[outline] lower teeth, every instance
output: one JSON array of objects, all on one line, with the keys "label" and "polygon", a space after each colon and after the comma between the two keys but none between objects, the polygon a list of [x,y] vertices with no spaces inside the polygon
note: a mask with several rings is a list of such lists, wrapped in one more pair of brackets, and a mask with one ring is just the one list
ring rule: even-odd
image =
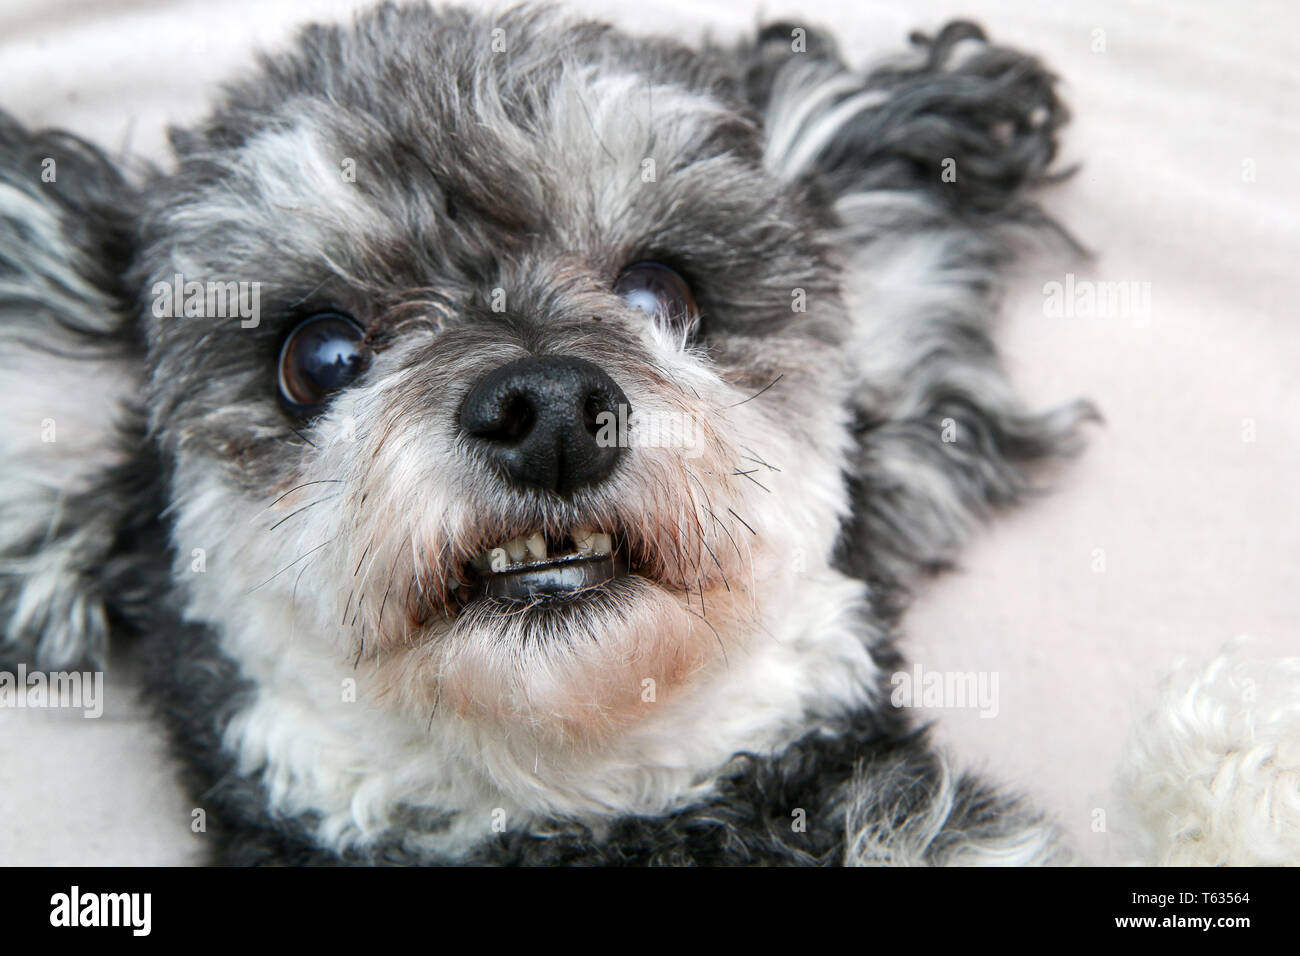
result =
[{"label": "lower teeth", "polygon": [[575,556],[577,560],[558,560],[553,563],[518,568],[506,573],[494,573],[484,577],[484,591],[488,596],[511,600],[528,600],[546,596],[570,594],[596,587],[611,580],[623,570],[622,563],[614,554],[596,556]]}]

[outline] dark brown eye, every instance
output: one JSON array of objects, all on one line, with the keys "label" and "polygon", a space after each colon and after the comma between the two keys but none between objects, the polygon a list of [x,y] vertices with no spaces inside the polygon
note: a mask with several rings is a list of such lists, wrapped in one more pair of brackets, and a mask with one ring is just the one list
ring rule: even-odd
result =
[{"label": "dark brown eye", "polygon": [[284,342],[279,356],[278,383],[281,397],[295,412],[303,413],[310,412],[323,403],[328,396],[349,384],[362,370],[365,360],[364,331],[350,319],[337,313],[322,313],[307,319],[294,328]]},{"label": "dark brown eye", "polygon": [[655,262],[639,262],[625,269],[614,284],[614,291],[630,305],[653,317],[667,327],[693,333],[698,325],[698,311],[694,297],[686,280],[673,269]]}]

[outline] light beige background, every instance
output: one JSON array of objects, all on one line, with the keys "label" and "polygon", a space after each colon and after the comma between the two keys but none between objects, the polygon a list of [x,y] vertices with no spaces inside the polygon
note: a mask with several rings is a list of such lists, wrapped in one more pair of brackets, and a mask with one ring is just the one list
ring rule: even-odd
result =
[{"label": "light beige background", "polygon": [[[906,622],[906,649],[925,669],[997,672],[1000,713],[990,720],[968,711],[937,714],[940,734],[966,762],[1022,787],[1066,825],[1086,854],[1102,855],[1101,839],[1090,831],[1091,809],[1108,806],[1105,794],[1127,729],[1162,669],[1180,655],[1204,658],[1235,634],[1253,635],[1259,655],[1296,654],[1300,626],[1297,490],[1300,473],[1300,343],[1294,291],[1300,256],[1300,6],[1283,2],[1220,2],[1031,4],[1012,0],[926,0],[904,3],[834,0],[759,5],[715,0],[647,0],[628,5],[575,4],[634,30],[737,38],[768,17],[832,26],[853,63],[899,48],[909,31],[960,16],[980,21],[994,38],[1037,52],[1060,73],[1076,119],[1066,135],[1065,159],[1083,163],[1080,175],[1051,194],[1047,203],[1100,257],[1072,268],[1081,278],[1150,282],[1151,313],[1108,318],[1047,318],[1043,283],[1064,278],[1063,264],[1026,264],[1013,284],[1000,337],[1015,380],[1038,402],[1091,395],[1107,417],[1082,458],[1055,477],[1055,493],[992,525],[966,552],[962,569],[924,585]],[[342,16],[354,4],[319,2],[8,2],[0,3],[0,105],[29,123],[68,126],[114,152],[159,158],[163,126],[200,117],[216,82],[245,73],[253,50],[274,47],[304,18]],[[189,833],[190,809],[123,675],[109,678],[109,712],[100,722],[52,712],[0,711],[0,863],[166,863],[186,860],[202,839]],[[1093,569],[1100,548],[1106,570]]]}]

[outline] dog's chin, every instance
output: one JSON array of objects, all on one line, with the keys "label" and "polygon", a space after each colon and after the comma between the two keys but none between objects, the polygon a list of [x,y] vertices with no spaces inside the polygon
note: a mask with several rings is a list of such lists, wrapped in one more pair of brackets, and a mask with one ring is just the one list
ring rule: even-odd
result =
[{"label": "dog's chin", "polygon": [[441,716],[512,733],[527,746],[582,743],[590,746],[658,713],[723,659],[743,632],[739,619],[753,612],[748,595],[721,585],[687,593],[638,573],[618,551],[603,557],[554,561],[483,578],[451,618],[426,621],[413,640],[387,648],[373,660],[380,698],[423,719]]},{"label": "dog's chin", "polygon": [[663,514],[651,521],[627,508],[622,515],[530,527],[524,520],[495,520],[453,536],[457,544],[430,550],[416,573],[401,615],[379,615],[381,633],[367,643],[365,657],[375,672],[379,698],[427,722],[431,716],[490,725],[536,744],[543,738],[591,743],[630,724],[652,718],[720,660],[753,628],[741,626],[757,614],[746,586],[759,548],[722,550],[700,534],[664,533],[680,523]]}]

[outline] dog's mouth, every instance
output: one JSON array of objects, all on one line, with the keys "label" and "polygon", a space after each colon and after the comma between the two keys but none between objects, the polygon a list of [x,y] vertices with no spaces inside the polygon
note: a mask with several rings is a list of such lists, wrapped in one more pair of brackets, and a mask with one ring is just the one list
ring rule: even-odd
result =
[{"label": "dog's mouth", "polygon": [[662,533],[651,538],[620,522],[607,520],[529,528],[505,521],[479,529],[474,541],[457,554],[445,554],[417,577],[408,593],[408,619],[413,626],[422,625],[435,615],[450,620],[469,612],[502,614],[572,612],[595,606],[618,609],[647,586],[683,596],[701,595],[717,586],[731,590],[717,548],[711,547],[700,534],[673,534],[681,525],[670,519],[668,527],[656,522]]},{"label": "dog's mouth", "polygon": [[579,528],[568,534],[556,535],[538,531],[487,548],[469,562],[467,596],[530,603],[542,600],[575,596],[601,587],[629,573],[626,547],[617,531],[601,531],[591,528]]}]

